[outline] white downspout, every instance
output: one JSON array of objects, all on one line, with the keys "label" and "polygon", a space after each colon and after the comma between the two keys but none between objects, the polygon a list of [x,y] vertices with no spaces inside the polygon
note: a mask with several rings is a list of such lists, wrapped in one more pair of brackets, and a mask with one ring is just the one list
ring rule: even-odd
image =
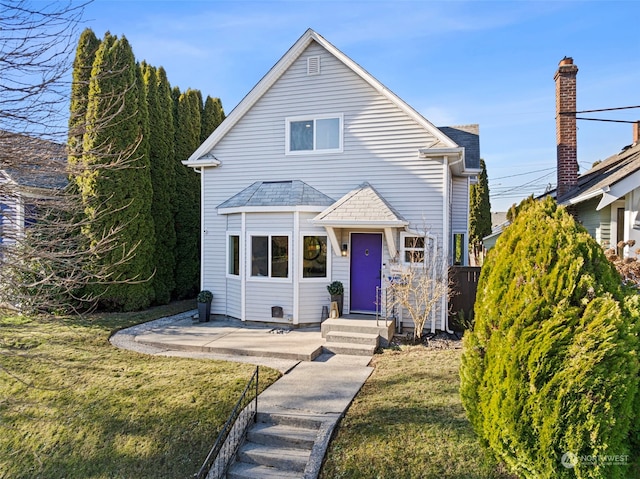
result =
[{"label": "white downspout", "polygon": [[[443,204],[443,248],[444,260],[447,267],[445,273],[445,278],[448,284],[449,277],[448,273],[449,251],[449,245],[451,241],[451,237],[449,223],[449,215],[450,211],[449,207],[450,189],[448,157],[446,155],[443,162],[443,181],[444,185]],[[444,295],[441,301],[441,321],[442,329],[451,335],[454,332],[448,329],[448,295]],[[435,333],[435,317],[432,323],[432,333]]]},{"label": "white downspout", "polygon": [[241,229],[240,252],[241,278],[241,320],[246,322],[246,279],[249,272],[249,267],[246,263],[246,252],[248,240],[246,236],[246,212],[241,212]]},{"label": "white downspout", "polygon": [[300,234],[300,213],[294,210],[293,217],[294,224],[293,229],[293,246],[292,271],[291,273],[293,277],[293,325],[299,325],[299,304],[300,288],[299,279],[301,275],[299,270],[299,266],[302,263],[300,259],[302,255],[301,239]]}]

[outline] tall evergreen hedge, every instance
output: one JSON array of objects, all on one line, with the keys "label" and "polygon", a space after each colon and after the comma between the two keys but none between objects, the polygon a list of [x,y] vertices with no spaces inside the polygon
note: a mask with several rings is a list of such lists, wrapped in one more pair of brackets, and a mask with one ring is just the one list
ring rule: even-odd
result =
[{"label": "tall evergreen hedge", "polygon": [[[154,271],[155,236],[151,214],[152,193],[146,132],[148,122],[144,89],[140,87],[140,79],[131,47],[125,37],[118,38],[107,33],[96,53],[89,86],[86,117],[86,129],[83,139],[83,162],[87,169],[75,178],[85,204],[85,213],[90,220],[83,232],[92,244],[115,231],[115,247],[110,251],[95,258],[96,265],[109,266],[111,275],[100,285],[94,286],[94,294],[100,297],[100,304],[107,309],[132,310],[148,307],[154,296],[150,280]],[[131,253],[131,257],[123,261]]]},{"label": "tall evergreen hedge", "polygon": [[70,105],[69,128],[68,148],[69,150],[69,163],[74,166],[79,160],[83,152],[83,138],[85,127],[90,78],[96,53],[101,43],[92,30],[87,27],[80,36],[73,65]]},{"label": "tall evergreen hedge", "polygon": [[[640,417],[638,386],[638,295],[626,295],[616,271],[604,256],[602,249],[574,219],[551,199],[528,201],[488,255],[481,274],[475,307],[476,319],[474,330],[465,334],[461,371],[461,397],[471,423],[485,444],[521,478],[614,478],[633,477],[634,464],[640,456],[637,440]],[[628,465],[610,465],[606,456],[627,456]]]},{"label": "tall evergreen hedge", "polygon": [[153,196],[152,202],[153,206],[152,211],[156,239],[155,260],[155,274],[153,280],[155,302],[159,304],[169,303],[175,284],[174,276],[176,239],[173,208],[175,185],[174,152],[174,133],[173,108],[169,83],[163,68],[157,69],[143,62],[141,66],[143,76],[149,115],[150,170]]},{"label": "tall evergreen hedge", "polygon": [[491,234],[492,228],[490,198],[489,185],[485,162],[481,158],[481,172],[478,178],[478,183],[470,185],[469,232],[469,246],[472,254],[479,259],[483,238]]},{"label": "tall evergreen hedge", "polygon": [[204,142],[217,127],[225,118],[225,116],[222,104],[219,98],[212,98],[211,96],[207,96],[204,105],[201,123],[201,142]]},{"label": "tall evergreen hedge", "polygon": [[194,296],[199,287],[200,257],[200,177],[192,169],[184,166],[180,161],[187,160],[200,144],[202,99],[200,91],[190,89],[178,96],[175,107],[176,115],[175,158],[174,165],[176,176],[176,184],[174,210],[175,212],[174,221],[176,232],[176,255],[175,284],[174,296],[179,299]]}]

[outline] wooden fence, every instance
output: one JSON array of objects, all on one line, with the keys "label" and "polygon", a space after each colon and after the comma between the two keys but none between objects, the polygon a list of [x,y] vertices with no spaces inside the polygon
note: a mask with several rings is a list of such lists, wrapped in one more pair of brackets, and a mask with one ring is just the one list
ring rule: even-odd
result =
[{"label": "wooden fence", "polygon": [[454,331],[461,332],[465,329],[459,322],[459,317],[460,311],[463,311],[464,316],[467,320],[472,316],[475,302],[478,281],[481,269],[480,267],[460,266],[452,266],[450,270],[450,278],[452,282],[452,291],[449,300],[449,325]]}]

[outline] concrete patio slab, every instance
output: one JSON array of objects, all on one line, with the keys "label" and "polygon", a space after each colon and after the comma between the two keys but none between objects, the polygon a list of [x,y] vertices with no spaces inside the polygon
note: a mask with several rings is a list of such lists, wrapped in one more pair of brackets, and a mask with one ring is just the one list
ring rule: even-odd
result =
[{"label": "concrete patio slab", "polygon": [[238,321],[213,321],[202,323],[195,323],[188,317],[156,328],[142,331],[134,337],[136,342],[145,345],[167,350],[210,353],[229,355],[268,357],[293,360],[312,361],[321,354],[324,341],[318,328],[284,330],[279,328],[246,325]]}]

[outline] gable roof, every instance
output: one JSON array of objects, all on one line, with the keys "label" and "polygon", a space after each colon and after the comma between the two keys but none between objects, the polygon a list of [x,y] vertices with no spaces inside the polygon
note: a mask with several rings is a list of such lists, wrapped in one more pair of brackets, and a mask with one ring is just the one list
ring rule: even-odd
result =
[{"label": "gable roof", "polygon": [[481,170],[480,159],[479,130],[479,125],[473,123],[472,125],[456,126],[439,127],[439,129],[461,147],[464,147],[464,162],[465,170],[477,170],[478,174]]},{"label": "gable roof", "polygon": [[243,99],[214,131],[183,164],[192,167],[218,166],[220,163],[214,158],[204,158],[215,146],[253,106],[301,55],[312,42],[316,42],[344,64],[382,95],[394,103],[397,107],[414,120],[438,140],[433,146],[437,149],[446,148],[459,148],[455,142],[377,80],[365,70],[335,47],[315,31],[308,29],[247,95]]},{"label": "gable roof", "polygon": [[249,209],[279,207],[287,207],[291,208],[303,206],[309,206],[324,207],[333,204],[334,200],[300,180],[290,180],[288,181],[258,181],[236,194],[218,206],[218,211],[223,214],[225,212],[233,212],[233,209]]},{"label": "gable roof", "polygon": [[68,183],[66,172],[66,146],[58,143],[21,134],[0,130],[0,171],[6,179],[21,187],[48,189],[52,190],[65,188]]},{"label": "gable roof", "polygon": [[[599,163],[579,177],[577,186],[561,199],[563,205],[576,204],[597,197],[602,197],[597,209],[598,211],[640,185],[640,142],[624,149],[620,152]],[[553,190],[550,194],[555,197],[557,190]]]},{"label": "gable roof", "polygon": [[355,189],[351,191],[315,217],[312,222],[317,225],[338,227],[347,226],[382,226],[397,227],[409,225],[408,223],[370,184],[365,182]]}]

